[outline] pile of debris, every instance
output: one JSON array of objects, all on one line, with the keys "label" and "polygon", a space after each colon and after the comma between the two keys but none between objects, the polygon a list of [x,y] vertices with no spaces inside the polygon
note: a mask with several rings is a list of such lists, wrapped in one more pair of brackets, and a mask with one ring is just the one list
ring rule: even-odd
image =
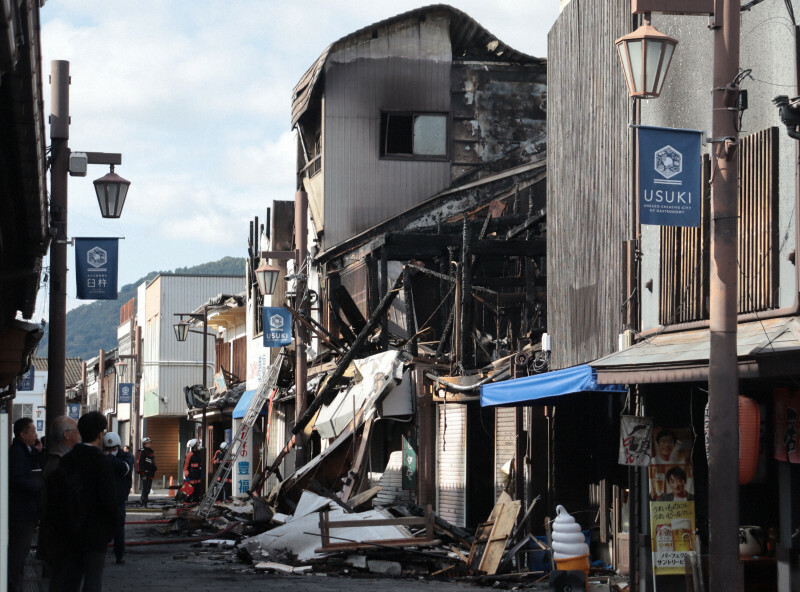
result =
[{"label": "pile of debris", "polygon": [[[204,529],[208,533],[195,539],[196,543],[233,554],[259,572],[287,574],[321,574],[354,577],[401,577],[417,579],[455,579],[500,587],[547,587],[547,570],[531,571],[526,566],[524,550],[536,542],[543,550],[548,548],[532,536],[519,537],[516,526],[521,504],[502,493],[487,521],[479,525],[474,534],[448,523],[432,512],[410,503],[402,503],[381,508],[359,509],[369,506],[377,491],[377,487],[347,504],[333,496],[304,491],[292,516],[272,511],[262,498],[255,497],[250,504],[216,504],[207,521],[200,520],[186,507],[167,510],[171,531]],[[594,580],[604,579],[607,586],[600,589],[615,590],[608,582],[610,574],[596,571]]]}]

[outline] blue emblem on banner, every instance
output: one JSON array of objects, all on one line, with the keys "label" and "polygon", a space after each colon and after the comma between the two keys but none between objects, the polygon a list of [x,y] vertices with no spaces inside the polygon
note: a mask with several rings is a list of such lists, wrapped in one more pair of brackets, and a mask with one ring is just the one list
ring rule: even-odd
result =
[{"label": "blue emblem on banner", "polygon": [[266,347],[279,347],[291,344],[291,314],[287,309],[278,307],[263,307],[263,345]]},{"label": "blue emblem on banner", "polygon": [[119,394],[118,403],[132,403],[133,383],[119,383]]},{"label": "blue emblem on banner", "polygon": [[639,166],[638,174],[639,180],[638,194],[640,223],[651,225],[691,227],[700,225],[702,206],[702,162],[700,152],[702,131],[638,126]]},{"label": "blue emblem on banner", "polygon": [[17,378],[17,391],[30,391],[34,390],[34,373],[35,369],[33,365],[31,365],[28,371],[23,375],[22,375]]},{"label": "blue emblem on banner", "polygon": [[75,238],[76,276],[77,298],[93,300],[116,300],[118,296],[117,288],[118,266],[118,238]]},{"label": "blue emblem on banner", "polygon": [[79,403],[67,403],[67,413],[69,417],[76,420],[79,419],[81,406]]}]

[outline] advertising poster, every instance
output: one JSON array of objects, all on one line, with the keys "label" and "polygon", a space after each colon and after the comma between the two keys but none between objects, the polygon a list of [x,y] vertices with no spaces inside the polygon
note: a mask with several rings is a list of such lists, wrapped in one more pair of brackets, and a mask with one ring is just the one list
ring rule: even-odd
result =
[{"label": "advertising poster", "polygon": [[696,549],[695,532],[694,478],[691,457],[694,440],[691,428],[654,427],[653,432],[651,464],[648,469],[649,483],[651,535],[654,573],[658,575],[676,574],[684,575],[686,555]]},{"label": "advertising poster", "polygon": [[667,575],[671,574],[684,575],[687,555],[696,549],[695,532],[695,505],[693,501],[678,501],[668,502],[650,502],[651,539],[653,546],[653,567],[656,575]]},{"label": "advertising poster", "polygon": [[798,430],[800,430],[800,392],[781,387],[774,390],[774,456],[776,460],[793,463],[800,463],[800,450],[798,446]]},{"label": "advertising poster", "polygon": [[632,466],[648,466],[651,461],[651,444],[653,429],[653,418],[630,416],[621,416],[620,431],[620,443],[618,464]]}]

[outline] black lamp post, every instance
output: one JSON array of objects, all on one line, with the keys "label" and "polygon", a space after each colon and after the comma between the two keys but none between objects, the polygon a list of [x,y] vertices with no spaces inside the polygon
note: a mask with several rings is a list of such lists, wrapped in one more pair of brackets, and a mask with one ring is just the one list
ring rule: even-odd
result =
[{"label": "black lamp post", "polygon": [[[208,339],[209,334],[207,330],[208,320],[208,305],[203,305],[202,309],[203,313],[175,313],[175,315],[181,317],[181,321],[173,325],[174,331],[177,341],[182,342],[186,341],[189,332],[203,334],[202,383],[203,388],[208,389],[207,376]],[[202,405],[202,438],[204,445],[206,461],[208,460],[207,433],[207,405]],[[203,325],[202,331],[190,329],[189,322],[182,321],[184,317],[202,321]],[[204,486],[206,492],[208,487],[208,476],[207,463],[204,463],[205,467],[204,474]]]},{"label": "black lamp post", "polygon": [[[113,166],[121,164],[121,154],[96,152],[72,153],[68,145],[70,120],[69,105],[69,61],[56,60],[51,62],[51,96],[52,110],[50,119],[51,156],[49,161],[51,174],[50,209],[51,228],[55,231],[50,248],[49,346],[48,353],[48,383],[46,397],[46,419],[48,431],[55,419],[65,414],[66,318],[67,254],[68,237],[67,232],[68,176],[86,176],[87,164],[104,164]],[[99,199],[102,190],[104,197],[100,204],[103,218],[116,218],[120,216],[130,182],[112,173],[94,182]]]}]

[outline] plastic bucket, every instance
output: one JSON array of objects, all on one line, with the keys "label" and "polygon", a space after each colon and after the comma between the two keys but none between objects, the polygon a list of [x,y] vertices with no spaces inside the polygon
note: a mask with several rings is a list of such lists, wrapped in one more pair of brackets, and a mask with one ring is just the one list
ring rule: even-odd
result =
[{"label": "plastic bucket", "polygon": [[586,576],[587,586],[588,587],[589,567],[590,569],[589,555],[581,555],[581,556],[562,558],[554,558],[558,570],[580,570],[584,572]]}]

